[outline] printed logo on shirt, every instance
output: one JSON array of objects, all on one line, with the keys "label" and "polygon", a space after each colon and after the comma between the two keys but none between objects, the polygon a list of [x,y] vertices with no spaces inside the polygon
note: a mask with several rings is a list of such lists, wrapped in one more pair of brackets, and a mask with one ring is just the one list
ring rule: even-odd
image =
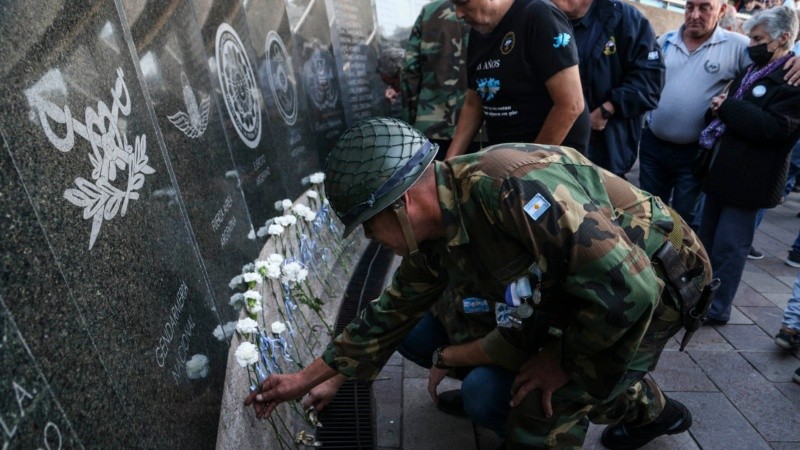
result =
[{"label": "printed logo on shirt", "polygon": [[554,37],[554,41],[553,46],[555,48],[567,47],[571,40],[571,35],[568,33],[560,33]]},{"label": "printed logo on shirt", "polygon": [[507,55],[513,50],[515,42],[515,35],[513,31],[509,31],[505,36],[501,42],[500,50],[503,55]]},{"label": "printed logo on shirt", "polygon": [[655,50],[648,53],[647,60],[649,60],[650,61],[659,59],[659,55],[657,50],[656,52]]},{"label": "printed logo on shirt", "polygon": [[500,60],[498,59],[494,59],[496,60],[491,60],[485,61],[481,63],[478,63],[476,70],[481,70],[496,69],[500,67]]},{"label": "printed logo on shirt", "polygon": [[707,73],[712,74],[719,72],[720,68],[720,64],[707,60],[704,64],[704,68]]},{"label": "printed logo on shirt", "polygon": [[496,79],[492,78],[483,78],[478,80],[477,81],[477,87],[476,91],[484,101],[488,101],[492,100],[500,89],[500,81]]},{"label": "printed logo on shirt", "polygon": [[531,200],[524,206],[524,210],[533,220],[537,220],[548,210],[551,205],[541,194],[537,193],[535,197]]},{"label": "printed logo on shirt", "polygon": [[605,45],[603,52],[604,55],[609,56],[615,54],[617,50],[616,44],[614,36],[611,36],[607,43]]}]

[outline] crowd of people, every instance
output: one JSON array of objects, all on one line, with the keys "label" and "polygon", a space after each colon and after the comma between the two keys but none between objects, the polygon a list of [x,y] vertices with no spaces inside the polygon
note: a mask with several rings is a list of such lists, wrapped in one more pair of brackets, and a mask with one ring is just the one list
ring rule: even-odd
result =
[{"label": "crowd of people", "polygon": [[[667,341],[685,328],[684,346],[699,325],[726,325],[747,258],[758,256],[751,243],[764,210],[776,206],[791,188],[800,158],[800,63],[792,50],[799,33],[796,7],[745,1],[736,8],[753,15],[739,26],[722,26],[732,7],[719,0],[687,0],[683,26],[657,37],[646,18],[630,4],[620,0],[436,0],[425,6],[414,24],[391,100],[402,97],[405,121],[378,117],[357,123],[342,135],[326,162],[326,192],[348,235],[362,225],[365,234],[404,257],[389,288],[340,334],[312,365],[294,374],[271,375],[245,402],[263,419],[282,401],[303,396],[305,406],[323,409],[346,378],[373,379],[395,349],[410,360],[430,370],[428,391],[442,411],[466,415],[504,438],[506,448],[570,448],[582,445],[589,422],[608,424],[600,440],[609,449],[637,449],[661,435],[681,433],[692,425],[691,413],[681,402],[667,397],[649,377]],[[800,345],[800,273],[775,343],[792,351]],[[438,393],[437,386],[448,375],[462,379],[461,390]],[[786,264],[800,266],[800,234]],[[639,157],[638,187],[624,179]]]}]

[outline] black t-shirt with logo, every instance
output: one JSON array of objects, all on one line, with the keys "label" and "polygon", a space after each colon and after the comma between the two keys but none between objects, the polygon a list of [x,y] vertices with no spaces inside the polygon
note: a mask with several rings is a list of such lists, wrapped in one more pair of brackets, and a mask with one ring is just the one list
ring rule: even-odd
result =
[{"label": "black t-shirt with logo", "polygon": [[[469,88],[475,90],[482,99],[484,118],[486,122],[489,141],[493,144],[512,142],[534,142],[553,104],[544,82],[563,69],[578,65],[578,54],[569,20],[552,4],[543,0],[516,0],[494,30],[488,34],[481,34],[473,28],[470,33],[468,52],[468,78]],[[590,127],[588,111],[584,110],[575,123],[562,144],[584,151],[588,142]]]}]

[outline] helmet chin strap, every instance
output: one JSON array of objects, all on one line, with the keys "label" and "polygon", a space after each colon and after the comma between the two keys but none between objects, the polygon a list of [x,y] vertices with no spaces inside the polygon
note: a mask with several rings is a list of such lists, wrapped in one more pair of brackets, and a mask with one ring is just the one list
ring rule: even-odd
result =
[{"label": "helmet chin strap", "polygon": [[392,206],[392,208],[397,217],[409,250],[409,256],[414,257],[419,253],[415,237],[405,206],[404,202],[402,199],[395,202]]}]

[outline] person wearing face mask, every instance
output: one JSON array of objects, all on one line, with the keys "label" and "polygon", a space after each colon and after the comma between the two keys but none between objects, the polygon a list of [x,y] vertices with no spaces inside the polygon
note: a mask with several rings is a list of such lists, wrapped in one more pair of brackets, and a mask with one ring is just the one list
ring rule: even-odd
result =
[{"label": "person wearing face mask", "polygon": [[708,314],[710,324],[725,324],[730,318],[732,301],[736,293],[755,231],[756,216],[760,208],[772,208],[779,203],[784,190],[791,149],[800,137],[800,89],[785,82],[784,64],[793,55],[791,51],[798,28],[798,18],[793,10],[783,5],[759,13],[750,18],[743,27],[750,38],[747,52],[753,63],[731,83],[728,89],[712,99],[708,117],[713,119],[700,135],[700,146],[709,156],[702,184],[705,200],[699,231],[699,236],[709,253],[714,273],[721,281]]}]

